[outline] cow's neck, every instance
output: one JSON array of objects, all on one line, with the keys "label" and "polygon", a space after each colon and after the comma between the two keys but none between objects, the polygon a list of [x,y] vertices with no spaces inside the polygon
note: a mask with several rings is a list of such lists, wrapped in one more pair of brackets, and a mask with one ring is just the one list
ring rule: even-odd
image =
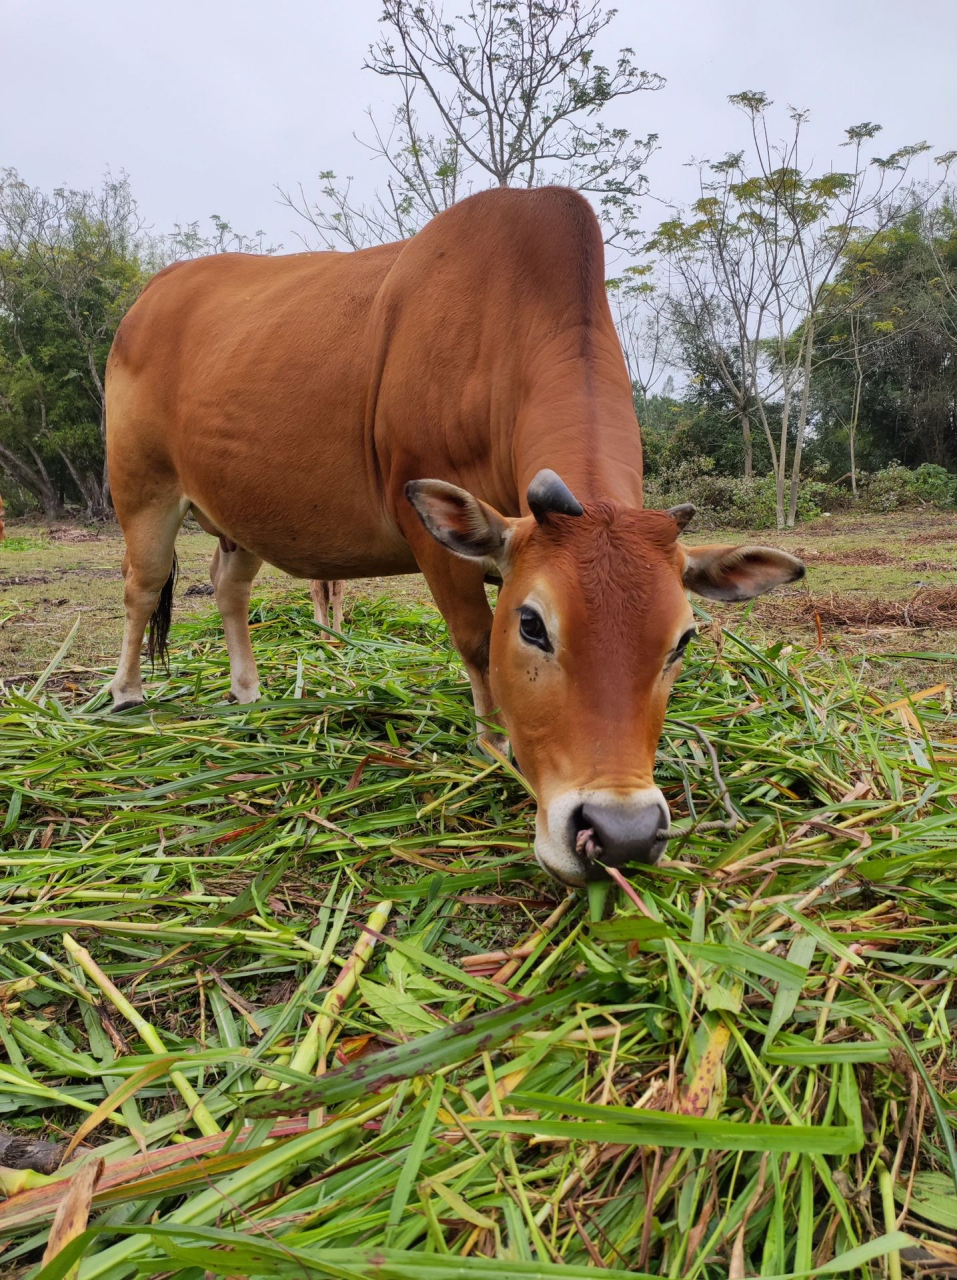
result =
[{"label": "cow's neck", "polygon": [[582,503],[609,498],[639,508],[642,504],[642,455],[640,434],[633,406],[632,392],[616,337],[613,345],[605,342],[587,354],[554,364],[551,373],[534,379],[516,423],[513,453],[517,491],[524,507],[524,496],[531,478],[544,467],[556,471]]}]

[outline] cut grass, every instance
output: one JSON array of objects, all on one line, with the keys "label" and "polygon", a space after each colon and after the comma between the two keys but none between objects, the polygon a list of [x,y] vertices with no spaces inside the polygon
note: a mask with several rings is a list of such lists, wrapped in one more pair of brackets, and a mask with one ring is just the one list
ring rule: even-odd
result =
[{"label": "cut grass", "polygon": [[[891,708],[820,656],[725,635],[720,650],[703,641],[676,689],[657,774],[680,825],[704,824],[725,812],[697,725],[715,748],[743,830],[694,834],[672,843],[670,863],[630,877],[641,909],[624,898],[609,919],[598,894],[565,900],[531,861],[532,803],[517,774],[472,755],[469,686],[435,615],[409,603],[355,604],[349,636],[337,643],[314,628],[306,601],[260,602],[252,616],[265,700],[251,707],[225,706],[226,660],[215,614],[175,626],[170,678],[154,682],[147,708],[111,716],[100,687],[67,698],[36,679],[6,693],[0,720],[2,1120],[29,1136],[86,1139],[55,1180],[10,1173],[0,1215],[3,1273],[113,1280],[131,1275],[464,1278],[651,1274],[704,1280],[731,1275],[901,1275],[901,1265],[957,1246],[953,1215],[957,950],[957,780],[945,688]],[[38,1266],[69,1173],[98,1156],[106,1162],[88,1213],[82,1204],[53,1261]]]}]

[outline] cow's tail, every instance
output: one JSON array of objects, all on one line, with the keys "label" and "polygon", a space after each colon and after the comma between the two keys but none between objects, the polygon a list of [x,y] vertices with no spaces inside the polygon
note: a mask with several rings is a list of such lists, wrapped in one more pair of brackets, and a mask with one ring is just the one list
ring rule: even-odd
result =
[{"label": "cow's tail", "polygon": [[168,639],[171,622],[174,587],[178,570],[178,562],[174,552],[172,568],[168,577],[160,593],[159,599],[149,621],[148,638],[148,656],[152,667],[159,660],[169,672],[168,653]]}]

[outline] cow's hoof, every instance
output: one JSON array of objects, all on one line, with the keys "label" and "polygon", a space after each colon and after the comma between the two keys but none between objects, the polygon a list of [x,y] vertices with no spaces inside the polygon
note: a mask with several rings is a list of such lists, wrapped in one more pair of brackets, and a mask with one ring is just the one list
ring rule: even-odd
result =
[{"label": "cow's hoof", "polygon": [[258,687],[249,693],[237,693],[232,690],[227,694],[225,700],[228,704],[245,705],[251,704],[259,700],[260,696],[260,692]]},{"label": "cow's hoof", "polygon": [[130,700],[115,704],[110,709],[112,713],[119,713],[134,708],[143,706],[144,700],[140,699],[138,700]]}]

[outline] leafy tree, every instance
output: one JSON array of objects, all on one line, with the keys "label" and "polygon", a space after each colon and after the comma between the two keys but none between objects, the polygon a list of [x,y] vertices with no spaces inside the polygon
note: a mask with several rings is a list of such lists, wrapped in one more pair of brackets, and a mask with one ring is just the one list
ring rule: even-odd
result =
[{"label": "leafy tree", "polygon": [[[850,162],[846,170],[815,173],[801,164],[802,131],[808,113],[790,110],[791,134],[783,143],[772,142],[768,118],[772,103],[765,93],[748,91],[729,98],[749,119],[750,148],[699,165],[700,195],[693,205],[660,225],[648,248],[661,254],[678,284],[682,322],[694,328],[701,343],[707,346],[747,434],[753,412],[767,444],[775,476],[778,526],[792,525],[796,519],[803,447],[807,431],[818,320],[851,241],[874,238],[895,220],[895,201],[914,158],[929,149],[925,142],[902,147],[883,157],[868,155],[880,126],[867,122],[844,131]],[[774,430],[767,410],[771,403],[780,403],[780,426]],[[945,168],[954,157],[950,154],[937,158]]]},{"label": "leafy tree", "polygon": [[957,235],[949,192],[934,206],[918,200],[879,235],[849,246],[840,273],[822,311],[816,341],[821,369],[815,381],[813,405],[819,421],[814,450],[836,466],[849,464],[852,487],[856,494],[858,462],[873,470],[893,461],[954,465],[957,460]]},{"label": "leafy tree", "polygon": [[0,338],[4,440],[0,444],[0,461],[50,514],[62,504],[63,485],[55,482],[51,466],[64,466],[91,511],[103,515],[110,504],[105,458],[105,397],[103,371],[115,327],[147,279],[140,261],[147,239],[125,175],[116,181],[109,174],[98,191],[58,189],[49,195],[27,184],[10,168],[0,175]]},{"label": "leafy tree", "polygon": [[58,189],[49,194],[24,182],[15,170],[0,170],[0,468],[36,500],[48,517],[59,513],[67,497],[79,497],[90,515],[105,516],[110,505],[105,449],[105,365],[116,327],[153,272],[175,259],[222,251],[264,252],[262,232],[253,239],[235,231],[226,220],[213,215],[211,233],[204,235],[197,222],[177,227],[170,236],[156,236],[143,223],[127,177],[107,175],[99,188],[86,190]]}]

